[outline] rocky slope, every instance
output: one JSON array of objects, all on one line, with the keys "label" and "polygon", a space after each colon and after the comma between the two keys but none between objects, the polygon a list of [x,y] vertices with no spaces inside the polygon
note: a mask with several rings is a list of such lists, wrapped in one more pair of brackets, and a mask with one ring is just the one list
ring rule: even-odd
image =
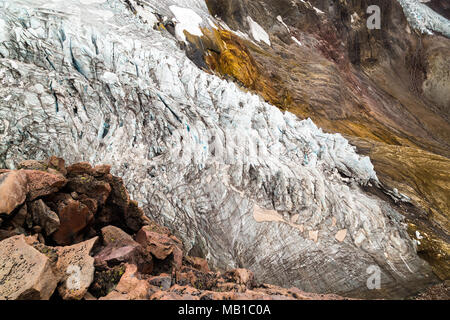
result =
[{"label": "rocky slope", "polygon": [[251,270],[237,269],[223,273],[210,271],[206,260],[185,255],[182,243],[167,229],[148,219],[134,201],[131,201],[121,179],[110,174],[110,166],[91,167],[88,163],[77,163],[66,168],[64,160],[52,156],[48,161],[26,161],[20,164],[21,169],[17,171],[2,170],[0,177],[0,212],[2,216],[0,224],[0,300],[45,300],[49,299],[80,300],[149,300],[198,300],[289,299],[293,300],[344,299],[334,295],[309,294],[295,288],[287,289],[265,284],[257,284]]},{"label": "rocky slope", "polygon": [[[412,34],[401,40],[407,22],[397,1],[382,1],[383,16],[392,18],[391,26],[373,34],[357,22],[365,3],[355,6],[340,0],[335,9],[325,8],[327,0],[314,5],[301,1],[118,1],[10,1],[1,0],[0,5],[0,165],[11,169],[27,158],[43,159],[54,153],[73,162],[114,163],[114,173],[124,179],[126,187],[148,216],[167,226],[181,239],[188,254],[206,258],[214,269],[248,268],[255,272],[256,280],[318,293],[336,293],[348,296],[393,298],[409,296],[437,281],[428,264],[417,256],[417,246],[428,255],[436,273],[445,278],[448,274],[448,121],[446,117],[446,81],[439,68],[446,60],[447,39],[439,35],[423,41],[430,64],[417,66],[417,60],[399,62],[406,52],[415,52],[418,37]],[[367,269],[373,266],[381,268],[382,290],[367,289]],[[60,247],[68,244],[67,229],[55,240]],[[348,139],[363,153],[372,156],[376,169],[369,158],[359,155]],[[407,217],[414,241],[408,235],[403,215]],[[340,132],[344,135],[322,132],[315,123],[331,132]],[[97,187],[106,192],[105,183]],[[412,92],[421,86],[423,93]],[[424,86],[425,71],[429,81]]]}]

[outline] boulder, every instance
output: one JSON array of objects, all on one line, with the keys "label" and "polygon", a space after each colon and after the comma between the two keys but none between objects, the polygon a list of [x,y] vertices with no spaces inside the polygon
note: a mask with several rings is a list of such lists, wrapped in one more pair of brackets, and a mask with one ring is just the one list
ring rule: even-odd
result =
[{"label": "boulder", "polygon": [[90,163],[86,162],[79,162],[81,163],[76,163],[71,165],[66,168],[67,170],[67,175],[69,176],[73,176],[82,174],[86,174],[90,175],[92,173],[93,169]]},{"label": "boulder", "polygon": [[92,222],[93,218],[93,214],[88,207],[79,201],[75,200],[74,201],[71,197],[66,197],[63,201],[58,202],[58,214],[60,221],[60,226],[58,230],[53,234],[53,238],[56,243],[60,245],[67,245],[73,242],[76,237],[78,236],[79,232],[86,228],[88,224]]},{"label": "boulder", "polygon": [[27,198],[28,201],[32,201],[37,198],[49,195],[56,192],[62,188],[67,182],[66,178],[62,175],[58,174],[54,174],[42,171],[34,170],[22,170],[18,171],[21,172],[26,176],[28,189]]},{"label": "boulder", "polygon": [[252,271],[245,269],[239,268],[227,272],[224,274],[224,278],[237,284],[246,286],[246,287],[250,288],[254,286],[255,284],[255,279],[254,275]]},{"label": "boulder", "polygon": [[25,161],[21,161],[17,166],[18,169],[31,170],[45,171],[47,170],[47,166],[45,162],[44,161],[30,160],[23,160]]},{"label": "boulder", "polygon": [[108,226],[101,230],[103,238],[103,244],[106,245],[95,257],[95,263],[96,267],[105,268],[114,266],[125,262],[132,263],[138,266],[139,271],[143,273],[150,273],[153,268],[153,263],[151,254],[147,253],[140,244],[133,240],[131,236],[127,234],[119,228],[112,226]]},{"label": "boulder", "polygon": [[125,272],[121,278],[115,289],[105,297],[98,299],[101,300],[141,300],[149,298],[149,294],[150,284],[145,280],[141,279],[139,275],[137,266],[132,264],[127,264]]},{"label": "boulder", "polygon": [[106,182],[97,180],[92,176],[87,174],[80,174],[69,178],[67,186],[70,190],[76,192],[80,194],[86,195],[96,200],[99,205],[104,205],[109,196],[111,189],[110,185]]},{"label": "boulder", "polygon": [[48,236],[55,232],[60,226],[60,221],[58,216],[55,212],[51,211],[49,207],[40,199],[29,204],[30,211],[32,215],[34,223],[40,226],[44,229],[46,235]]},{"label": "boulder", "polygon": [[151,231],[151,227],[145,226],[136,234],[136,241],[142,245],[146,249],[151,252],[153,256],[160,260],[164,260],[172,254],[173,256],[173,265],[176,269],[180,269],[182,265],[183,253],[182,249],[180,248],[180,244],[175,237],[171,237],[167,235]]},{"label": "boulder", "polygon": [[67,174],[67,171],[65,167],[65,160],[61,158],[59,158],[55,156],[51,156],[47,161],[47,164],[48,168],[51,168],[56,170],[62,174],[65,175]]},{"label": "boulder", "polygon": [[103,244],[106,246],[110,244],[114,244],[118,243],[123,244],[129,244],[138,246],[139,244],[135,241],[134,241],[132,237],[121,229],[114,226],[108,226],[101,229],[101,232],[103,240]]},{"label": "boulder", "polygon": [[0,300],[48,300],[55,290],[57,283],[57,279],[53,272],[48,258],[28,244],[27,244],[23,235],[19,235],[0,242]]},{"label": "boulder", "polygon": [[155,276],[148,279],[149,284],[150,284],[159,288],[161,289],[159,290],[167,290],[171,287],[172,283],[172,278],[170,275],[166,274],[160,274],[159,276]]},{"label": "boulder", "polygon": [[79,300],[83,298],[87,292],[94,278],[94,274],[95,270],[94,265],[94,259],[90,254],[98,238],[96,237],[87,241],[67,247],[57,247],[56,250],[58,258],[55,268],[56,272],[61,284],[58,288],[58,291],[61,297],[66,300]]},{"label": "boulder", "polygon": [[0,175],[0,214],[11,214],[19,205],[23,204],[26,198],[27,192],[27,181],[26,177],[22,172],[18,171],[11,171]]},{"label": "boulder", "polygon": [[205,273],[209,273],[210,271],[207,260],[203,259],[204,258],[186,256],[184,259],[187,265],[189,265],[198,270]]}]

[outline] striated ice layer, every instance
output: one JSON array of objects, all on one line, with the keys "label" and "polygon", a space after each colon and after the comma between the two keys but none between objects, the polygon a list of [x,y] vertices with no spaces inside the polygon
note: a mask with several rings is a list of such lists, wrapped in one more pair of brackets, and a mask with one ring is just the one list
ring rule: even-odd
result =
[{"label": "striated ice layer", "polygon": [[449,38],[450,38],[450,21],[444,17],[434,11],[426,5],[420,2],[425,2],[427,1],[411,0],[397,0],[401,5],[409,23],[412,27],[422,33],[431,35],[435,32],[439,32]]},{"label": "striated ice layer", "polygon": [[[219,268],[245,267],[253,270],[261,281],[287,286],[296,286],[306,291],[329,292],[362,296],[402,297],[414,292],[432,279],[430,268],[419,258],[399,215],[389,204],[363,191],[363,186],[378,183],[370,158],[358,156],[355,150],[340,134],[326,134],[310,120],[301,120],[266,103],[258,96],[245,92],[232,83],[201,71],[188,59],[169,32],[153,30],[154,12],[171,12],[158,1],[140,7],[132,1],[34,1],[0,1],[0,165],[12,168],[16,162],[30,158],[43,158],[54,153],[72,162],[86,160],[95,163],[112,163],[115,174],[122,176],[134,198],[144,207],[148,215],[171,227],[184,240],[188,253],[207,256],[212,266]],[[372,291],[366,286],[371,265],[380,269],[382,290]],[[167,1],[167,6],[195,6],[201,1]]]}]

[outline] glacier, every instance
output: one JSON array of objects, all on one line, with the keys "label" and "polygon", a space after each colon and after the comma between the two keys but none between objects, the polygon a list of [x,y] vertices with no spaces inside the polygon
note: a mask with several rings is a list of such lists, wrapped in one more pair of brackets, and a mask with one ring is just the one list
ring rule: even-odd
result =
[{"label": "glacier", "polygon": [[[208,15],[205,3],[199,0],[158,1],[82,0],[65,1],[51,0],[12,1],[0,0],[0,167],[14,168],[20,160],[58,155],[72,162],[111,163],[115,174],[123,177],[129,191],[151,217],[176,230],[186,245],[186,251],[206,257],[212,266],[218,269],[245,267],[255,272],[258,280],[285,286],[296,286],[306,291],[363,296],[405,296],[433,278],[430,266],[418,257],[414,243],[408,236],[403,219],[388,202],[364,191],[365,186],[378,186],[378,179],[369,158],[360,156],[342,135],[325,133],[309,119],[302,120],[263,101],[259,96],[246,92],[237,85],[201,70],[188,58],[177,40],[167,30],[155,28],[156,21],[173,17],[170,6],[192,10],[203,20],[200,24],[216,20]],[[373,292],[367,288],[368,270],[375,265],[381,269],[383,292]],[[342,242],[335,239],[338,234],[346,234]]]}]

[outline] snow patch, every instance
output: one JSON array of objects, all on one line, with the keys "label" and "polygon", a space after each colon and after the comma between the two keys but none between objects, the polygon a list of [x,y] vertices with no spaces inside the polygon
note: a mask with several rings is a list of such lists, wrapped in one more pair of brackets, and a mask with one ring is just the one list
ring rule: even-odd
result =
[{"label": "snow patch", "polygon": [[250,26],[250,31],[254,39],[259,42],[264,42],[268,45],[270,46],[271,44],[270,38],[266,31],[257,23],[249,16],[248,15],[247,19]]},{"label": "snow patch", "polygon": [[200,26],[203,21],[203,19],[195,12],[193,10],[172,5],[169,8],[174,15],[178,23],[175,30],[177,38],[182,41],[186,42],[186,37],[183,31],[186,31],[191,34],[199,37],[203,35],[202,30],[201,32]]}]

